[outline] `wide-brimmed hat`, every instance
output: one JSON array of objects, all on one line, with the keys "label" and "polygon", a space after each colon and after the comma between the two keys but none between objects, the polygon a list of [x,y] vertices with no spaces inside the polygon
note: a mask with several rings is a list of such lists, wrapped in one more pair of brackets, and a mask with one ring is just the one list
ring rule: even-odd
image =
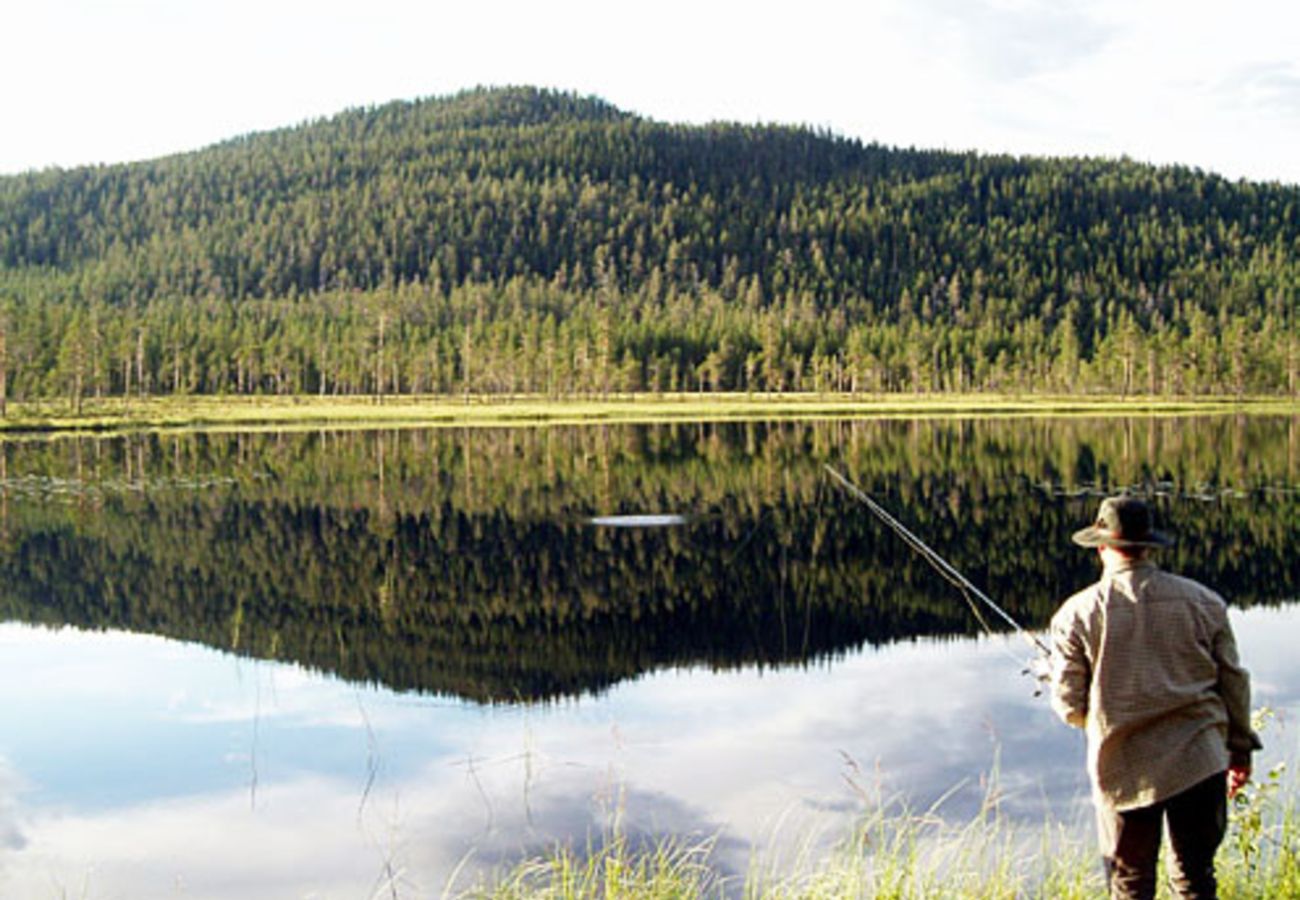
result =
[{"label": "wide-brimmed hat", "polygon": [[1076,544],[1086,547],[1110,546],[1119,548],[1162,547],[1171,545],[1174,541],[1169,536],[1153,529],[1153,516],[1149,505],[1138,497],[1118,496],[1104,499],[1101,503],[1094,524],[1075,532],[1071,537]]}]

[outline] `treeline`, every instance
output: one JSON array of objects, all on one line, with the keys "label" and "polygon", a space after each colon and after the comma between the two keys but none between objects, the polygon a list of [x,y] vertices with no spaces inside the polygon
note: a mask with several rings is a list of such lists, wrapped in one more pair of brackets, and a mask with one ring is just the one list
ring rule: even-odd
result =
[{"label": "treeline", "polygon": [[[1151,493],[1179,544],[1164,556],[1172,569],[1207,580],[1238,603],[1275,603],[1300,597],[1300,568],[1291,549],[1300,537],[1300,427],[1294,419],[1179,420],[828,423],[824,425],[741,425],[301,435],[150,435],[0,446],[0,617],[38,623],[130,629],[313,666],[357,680],[494,702],[551,698],[591,691],[662,666],[804,665],[848,652],[862,644],[979,633],[979,624],[949,586],[824,476],[821,460],[841,466],[1028,626],[1042,627],[1061,598],[1095,577],[1095,562],[1067,539],[1092,513],[1100,493],[1131,485]],[[686,512],[687,525],[667,529],[606,529],[587,524],[590,514]]]},{"label": "treeline", "polygon": [[1300,385],[1300,338],[1284,308],[1218,317],[1179,305],[1171,322],[1145,329],[1131,313],[1109,307],[1104,326],[1084,333],[1069,314],[1051,324],[1039,315],[1017,320],[998,312],[965,329],[922,317],[850,323],[840,311],[825,315],[809,304],[778,308],[732,302],[712,290],[668,297],[563,291],[551,285],[514,280],[500,287],[467,284],[444,295],[417,284],[367,294],[327,292],[309,298],[238,303],[210,300],[114,308],[104,304],[22,303],[10,307],[6,360],[10,398],[63,398],[78,408],[85,398],[171,394],[307,394],[320,395],[460,394],[594,396],[639,392],[717,391],[850,393],[1002,391],[1092,392],[1128,395],[1295,394]]},{"label": "treeline", "polygon": [[889,149],[795,127],[672,126],[629,116],[599,101],[550,92],[511,88],[367,109],[154,162],[0,177],[0,366],[12,397],[154,393],[587,393],[670,390],[843,391],[1085,390],[1171,394],[1295,392],[1300,389],[1300,186],[1230,182],[1198,171],[1120,161],[1028,159]]}]

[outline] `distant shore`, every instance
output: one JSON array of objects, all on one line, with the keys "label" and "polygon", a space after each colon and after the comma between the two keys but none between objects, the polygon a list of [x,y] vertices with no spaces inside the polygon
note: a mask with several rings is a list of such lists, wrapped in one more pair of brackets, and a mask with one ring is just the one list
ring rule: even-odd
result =
[{"label": "distant shore", "polygon": [[79,415],[67,400],[9,401],[5,417],[0,418],[0,434],[185,429],[222,430],[526,425],[794,419],[844,419],[886,417],[948,417],[1096,415],[1300,414],[1300,398],[1190,398],[1094,396],[956,394],[884,395],[792,394],[711,394],[681,393],[555,398],[534,395],[498,396],[317,396],[108,398],[84,401]]}]

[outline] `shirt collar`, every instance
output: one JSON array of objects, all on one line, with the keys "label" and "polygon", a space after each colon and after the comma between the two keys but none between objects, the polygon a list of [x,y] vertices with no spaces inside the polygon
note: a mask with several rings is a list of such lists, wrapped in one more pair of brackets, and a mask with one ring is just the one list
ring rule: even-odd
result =
[{"label": "shirt collar", "polygon": [[1108,576],[1155,567],[1155,563],[1149,558],[1120,558],[1113,562],[1108,562],[1104,569],[1103,574]]}]

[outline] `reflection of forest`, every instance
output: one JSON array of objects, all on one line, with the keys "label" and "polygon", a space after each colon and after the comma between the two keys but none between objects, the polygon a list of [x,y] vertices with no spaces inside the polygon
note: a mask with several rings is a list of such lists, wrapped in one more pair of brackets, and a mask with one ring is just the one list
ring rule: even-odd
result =
[{"label": "reflection of forest", "polygon": [[[1180,537],[1168,565],[1216,585],[1238,603],[1277,602],[1298,596],[1300,565],[1289,551],[1300,535],[1300,421],[1295,418],[900,421],[273,435],[134,436],[0,445],[0,611],[5,619],[157,633],[262,657],[292,660],[355,679],[488,701],[533,700],[594,690],[660,666],[811,662],[871,642],[976,633],[978,625],[957,595],[822,475],[822,461],[838,464],[1027,625],[1042,625],[1061,597],[1093,576],[1093,561],[1068,543],[1068,534],[1091,515],[1098,491],[1138,484],[1156,492],[1167,526]],[[688,512],[689,525],[663,529],[604,529],[584,524],[590,514]]]}]

